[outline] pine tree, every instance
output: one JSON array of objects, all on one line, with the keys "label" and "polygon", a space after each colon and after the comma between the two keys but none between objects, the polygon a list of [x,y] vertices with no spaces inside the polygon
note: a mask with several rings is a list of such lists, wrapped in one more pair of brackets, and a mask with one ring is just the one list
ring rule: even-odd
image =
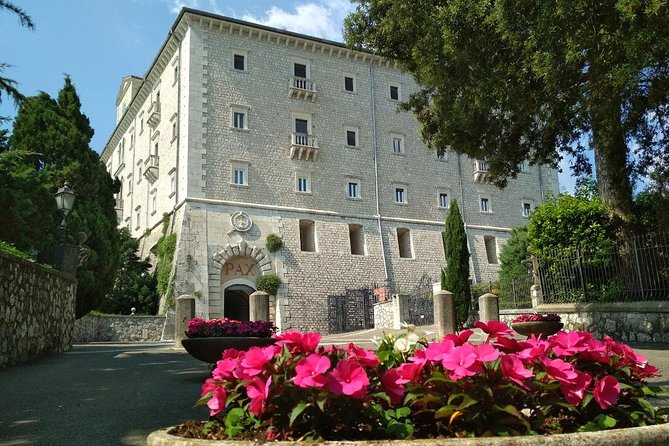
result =
[{"label": "pine tree", "polygon": [[464,225],[457,201],[452,200],[450,204],[450,210],[445,222],[444,242],[446,262],[446,267],[442,270],[441,287],[453,293],[455,303],[456,315],[456,325],[461,327],[467,319],[468,308],[471,296],[469,277],[469,253],[467,245],[467,237],[465,231]]}]

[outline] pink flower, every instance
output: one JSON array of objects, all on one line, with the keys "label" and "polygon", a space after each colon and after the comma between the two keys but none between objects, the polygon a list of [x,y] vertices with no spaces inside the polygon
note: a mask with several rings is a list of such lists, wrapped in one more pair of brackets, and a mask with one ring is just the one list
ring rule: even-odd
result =
[{"label": "pink flower", "polygon": [[498,336],[493,345],[501,351],[505,353],[515,353],[523,349],[521,346],[515,339],[504,336]]},{"label": "pink flower", "polygon": [[446,334],[442,340],[449,340],[453,341],[454,346],[460,346],[467,342],[468,338],[473,334],[473,330],[468,329],[462,331],[458,334]]},{"label": "pink flower", "polygon": [[535,338],[531,338],[533,339],[523,342],[519,343],[519,347],[524,348],[517,353],[518,357],[522,359],[527,362],[529,362],[541,357],[545,356],[549,348],[548,342],[543,340],[538,340]]},{"label": "pink flower", "polygon": [[492,320],[487,323],[484,323],[480,321],[475,321],[475,326],[483,331],[489,335],[489,338],[494,338],[500,335],[507,334],[512,334],[512,332],[508,325],[498,321]]},{"label": "pink flower", "polygon": [[249,411],[255,415],[258,416],[262,415],[264,408],[264,404],[269,396],[269,391],[272,379],[271,375],[265,382],[259,377],[254,377],[246,386],[246,391],[247,395],[251,400],[249,407]]},{"label": "pink flower", "polygon": [[443,355],[442,364],[444,368],[451,371],[450,378],[454,380],[458,380],[463,377],[476,375],[482,368],[479,362],[477,361],[478,357],[476,349],[472,344],[465,344],[461,346],[453,348],[449,353]]},{"label": "pink flower", "polygon": [[327,381],[323,374],[327,372],[330,367],[330,360],[325,356],[314,353],[299,361],[296,367],[296,375],[293,379],[293,382],[299,387],[305,388],[310,387],[323,387]]},{"label": "pink flower", "polygon": [[408,382],[417,381],[420,376],[421,372],[423,368],[423,365],[418,363],[402,363],[397,369],[398,378],[397,382],[400,384],[404,384]]},{"label": "pink flower", "polygon": [[620,385],[615,377],[611,375],[609,375],[600,380],[595,379],[594,392],[594,398],[603,410],[605,410],[617,403],[618,396],[620,392]]},{"label": "pink flower", "polygon": [[280,340],[275,344],[280,346],[285,345],[291,353],[303,353],[307,354],[315,352],[316,349],[321,339],[321,335],[317,332],[313,332],[303,333],[297,330],[288,330],[287,332],[273,336],[274,338]]},{"label": "pink flower", "polygon": [[453,341],[449,339],[445,339],[440,342],[429,344],[425,351],[425,357],[427,361],[436,362],[440,362],[445,355],[453,350],[455,346]]},{"label": "pink flower", "polygon": [[394,404],[400,403],[404,394],[404,386],[400,382],[401,380],[397,369],[389,369],[386,373],[382,375],[381,380],[383,387],[385,391],[389,396],[391,400]]},{"label": "pink flower", "polygon": [[501,369],[503,376],[513,381],[525,389],[529,389],[523,381],[534,376],[533,372],[525,368],[521,360],[514,354],[503,355],[501,359]]},{"label": "pink flower", "polygon": [[413,356],[408,357],[407,359],[411,362],[421,366],[421,369],[427,362],[427,360],[425,350],[421,350],[418,349],[414,350]]},{"label": "pink flower", "polygon": [[573,356],[575,353],[584,351],[588,349],[587,342],[593,337],[589,333],[573,331],[567,332],[563,330],[550,338],[549,342],[554,353],[558,356]]},{"label": "pink flower", "polygon": [[328,377],[328,388],[332,393],[348,395],[358,399],[363,397],[366,393],[366,389],[369,383],[369,379],[365,371],[357,362],[343,358],[330,373]]},{"label": "pink flower", "polygon": [[278,430],[273,427],[269,427],[271,428],[268,428],[265,434],[265,441],[273,441],[277,439],[278,435]]},{"label": "pink flower", "polygon": [[575,406],[578,406],[584,398],[585,392],[591,382],[592,378],[588,373],[580,372],[577,371],[577,376],[572,383],[560,382],[560,388],[567,402]]},{"label": "pink flower", "polygon": [[255,376],[262,373],[267,363],[271,361],[276,353],[274,346],[260,347],[253,346],[249,349],[240,363],[241,366],[244,370],[245,374],[249,377]]},{"label": "pink flower", "polygon": [[234,378],[233,374],[239,362],[239,359],[228,358],[217,361],[216,366],[212,372],[213,379],[228,381]]},{"label": "pink flower", "polygon": [[611,362],[611,358],[608,356],[608,352],[605,344],[598,340],[594,339],[590,339],[587,343],[587,350],[578,353],[578,358],[580,359],[592,361],[607,364]]},{"label": "pink flower", "polygon": [[478,361],[484,363],[491,362],[495,360],[499,357],[500,353],[495,347],[489,344],[481,344],[476,347],[476,353]]},{"label": "pink flower", "polygon": [[573,384],[578,376],[572,364],[566,362],[560,359],[556,359],[552,360],[547,357],[542,357],[541,361],[545,370],[550,378],[555,379],[563,383]]},{"label": "pink flower", "polygon": [[380,360],[372,350],[365,349],[358,347],[352,343],[349,343],[347,347],[348,358],[354,359],[363,366],[373,368],[377,367],[380,363]]},{"label": "pink flower", "polygon": [[219,413],[224,409],[227,395],[224,386],[220,383],[211,378],[206,380],[202,387],[201,397],[204,397],[211,392],[211,396],[207,404],[210,410],[210,416],[213,416]]}]

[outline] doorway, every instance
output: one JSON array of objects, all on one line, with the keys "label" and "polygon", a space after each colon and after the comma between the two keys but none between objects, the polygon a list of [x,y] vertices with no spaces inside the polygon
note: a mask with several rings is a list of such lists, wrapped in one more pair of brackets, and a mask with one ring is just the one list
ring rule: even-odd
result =
[{"label": "doorway", "polygon": [[225,288],[224,295],[224,317],[231,319],[242,321],[249,321],[249,295],[257,290],[247,285],[237,284]]}]

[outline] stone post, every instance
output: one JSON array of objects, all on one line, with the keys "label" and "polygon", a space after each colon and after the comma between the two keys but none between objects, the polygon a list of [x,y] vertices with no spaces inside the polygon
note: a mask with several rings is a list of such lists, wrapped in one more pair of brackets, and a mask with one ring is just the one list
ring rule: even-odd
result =
[{"label": "stone post", "polygon": [[536,309],[538,306],[543,304],[543,294],[540,285],[535,284],[531,286],[531,300],[533,309]]},{"label": "stone post", "polygon": [[455,312],[455,307],[453,295],[450,291],[442,290],[434,294],[434,319],[436,330],[437,339],[440,340],[447,334],[451,333],[455,333],[456,329]]},{"label": "stone post", "polygon": [[492,320],[499,321],[499,311],[498,296],[494,294],[490,293],[486,293],[479,297],[479,309],[480,321],[486,323]]},{"label": "stone post", "polygon": [[179,296],[176,300],[175,327],[175,347],[182,348],[181,340],[186,338],[185,332],[188,330],[188,321],[195,317],[195,298],[187,294]]},{"label": "stone post", "polygon": [[254,291],[249,297],[249,319],[252,321],[269,321],[269,296],[267,292],[261,291]]}]

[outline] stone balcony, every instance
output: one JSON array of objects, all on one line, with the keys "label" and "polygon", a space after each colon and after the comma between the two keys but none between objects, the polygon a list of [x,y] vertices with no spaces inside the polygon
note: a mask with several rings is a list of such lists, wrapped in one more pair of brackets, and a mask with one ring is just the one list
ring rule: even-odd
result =
[{"label": "stone balcony", "polygon": [[304,133],[293,132],[291,136],[291,140],[290,155],[292,159],[310,160],[314,162],[317,158],[319,149],[318,148],[316,138],[311,135]]},{"label": "stone balcony", "polygon": [[159,124],[161,117],[161,104],[157,101],[153,101],[148,111],[147,123],[153,130]]},{"label": "stone balcony", "polygon": [[484,183],[488,182],[489,175],[488,170],[487,162],[484,160],[474,160],[474,166],[473,173],[475,182]]},{"label": "stone balcony", "polygon": [[316,93],[315,83],[309,79],[297,77],[292,77],[289,86],[289,93],[291,97],[298,99],[308,100],[313,102],[316,98]]},{"label": "stone balcony", "polygon": [[149,157],[145,160],[144,165],[144,171],[143,175],[150,183],[154,183],[158,179],[159,173],[159,157],[156,155],[149,155]]}]

